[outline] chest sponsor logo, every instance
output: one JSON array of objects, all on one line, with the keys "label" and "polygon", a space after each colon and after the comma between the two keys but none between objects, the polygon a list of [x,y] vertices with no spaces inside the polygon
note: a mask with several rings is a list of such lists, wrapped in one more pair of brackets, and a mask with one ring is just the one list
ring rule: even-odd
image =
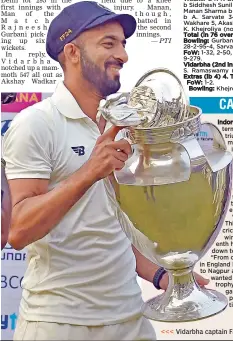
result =
[{"label": "chest sponsor logo", "polygon": [[71,147],[74,152],[80,156],[85,155],[85,147],[83,146],[77,146],[75,147]]}]

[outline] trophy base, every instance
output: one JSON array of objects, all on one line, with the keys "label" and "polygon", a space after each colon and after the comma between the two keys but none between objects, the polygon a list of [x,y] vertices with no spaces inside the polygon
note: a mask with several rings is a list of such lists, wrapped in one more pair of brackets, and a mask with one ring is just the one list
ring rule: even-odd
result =
[{"label": "trophy base", "polygon": [[[166,322],[185,322],[203,319],[219,313],[227,307],[228,303],[227,297],[223,294],[217,291],[200,287],[196,284],[195,280],[181,283],[177,281],[176,277],[176,284],[170,284],[166,292],[146,302],[143,307],[143,314],[146,318],[157,321]],[[193,276],[191,272],[189,279],[192,279]]]}]

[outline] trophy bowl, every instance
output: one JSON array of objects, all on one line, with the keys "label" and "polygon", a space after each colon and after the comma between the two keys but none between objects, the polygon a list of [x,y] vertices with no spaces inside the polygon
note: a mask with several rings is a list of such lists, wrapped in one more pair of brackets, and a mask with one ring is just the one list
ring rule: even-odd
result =
[{"label": "trophy bowl", "polygon": [[[121,209],[128,217],[136,229],[140,231],[137,240],[129,233],[132,244],[146,257],[167,270],[169,277],[169,284],[166,291],[145,303],[143,313],[146,317],[153,320],[171,322],[181,322],[202,319],[218,313],[226,308],[228,302],[226,297],[222,293],[198,286],[193,274],[193,268],[213,244],[222,226],[231,195],[232,155],[228,152],[222,135],[216,126],[210,123],[201,123],[201,108],[190,106],[180,81],[170,70],[164,69],[151,70],[141,78],[128,96],[124,94],[101,109],[103,116],[114,124],[124,126],[124,137],[132,144],[133,155],[127,160],[123,169],[115,172],[117,200]],[[145,238],[148,247],[143,247]]]}]

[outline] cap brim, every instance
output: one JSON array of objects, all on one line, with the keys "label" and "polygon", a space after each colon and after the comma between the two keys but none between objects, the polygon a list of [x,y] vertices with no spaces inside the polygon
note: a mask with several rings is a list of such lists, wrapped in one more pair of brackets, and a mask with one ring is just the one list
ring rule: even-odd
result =
[{"label": "cap brim", "polygon": [[103,24],[113,21],[118,21],[121,25],[123,28],[125,36],[126,39],[133,35],[136,29],[137,25],[137,23],[134,17],[128,14],[108,14],[110,15],[105,15],[98,18],[93,22],[84,28],[86,29],[90,29]]}]

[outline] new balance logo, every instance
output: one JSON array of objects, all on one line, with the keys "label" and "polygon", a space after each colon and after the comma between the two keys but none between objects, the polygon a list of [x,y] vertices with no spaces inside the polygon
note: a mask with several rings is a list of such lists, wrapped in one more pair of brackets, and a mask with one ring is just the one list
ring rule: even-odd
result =
[{"label": "new balance logo", "polygon": [[84,155],[85,153],[85,147],[83,146],[79,146],[75,147],[71,147],[74,152],[80,156]]}]

